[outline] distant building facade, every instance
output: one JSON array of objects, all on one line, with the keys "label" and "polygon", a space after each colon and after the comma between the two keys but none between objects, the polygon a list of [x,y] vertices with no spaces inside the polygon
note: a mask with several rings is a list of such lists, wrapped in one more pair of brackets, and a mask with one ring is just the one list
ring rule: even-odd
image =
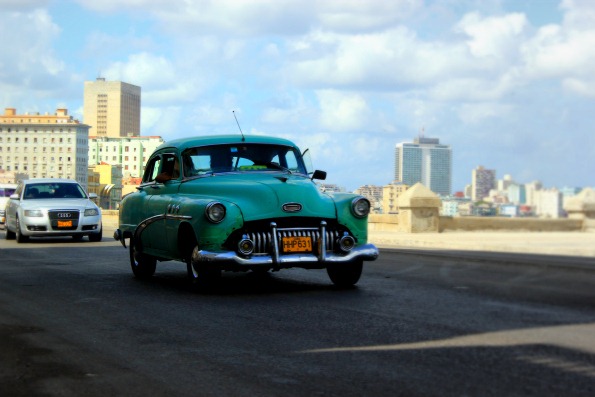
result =
[{"label": "distant building facade", "polygon": [[472,174],[471,197],[473,201],[480,201],[485,198],[490,196],[490,191],[496,187],[496,174],[495,170],[486,169],[482,166],[478,166],[476,169],[472,170]]},{"label": "distant building facade", "polygon": [[0,169],[18,174],[20,179],[35,178],[65,178],[74,179],[87,189],[88,171],[88,144],[89,126],[78,121],[68,114],[68,109],[60,108],[53,114],[26,113],[18,116],[15,108],[6,108],[4,115],[0,116]]},{"label": "distant building facade", "polygon": [[538,217],[555,219],[563,217],[565,215],[563,209],[563,202],[562,193],[556,189],[543,189],[535,192],[535,212]]},{"label": "distant building facade", "polygon": [[119,165],[112,165],[105,163],[89,167],[89,192],[97,193],[99,201],[98,204],[102,209],[118,209],[122,196],[122,167]]},{"label": "distant building facade", "polygon": [[403,194],[410,186],[396,181],[388,185],[383,186],[382,205],[382,214],[397,214],[399,211],[398,204],[398,200],[399,196]]},{"label": "distant building facade", "polygon": [[83,122],[91,127],[91,134],[100,137],[117,137],[136,136],[140,135],[141,93],[141,87],[118,81],[107,81],[100,77],[93,81],[85,81],[84,86]]},{"label": "distant building facade", "polygon": [[149,157],[157,147],[165,142],[160,136],[109,137],[102,137],[90,136],[88,153],[89,161],[89,166],[92,166],[104,163],[114,165],[122,165],[122,175],[132,177],[142,177],[144,167]]},{"label": "distant building facade", "polygon": [[323,192],[345,192],[345,188],[335,184],[321,183],[319,183],[318,186],[319,190]]},{"label": "distant building facade", "polygon": [[396,145],[395,154],[395,162],[394,179],[407,185],[411,186],[416,183],[420,182],[435,193],[445,196],[450,195],[452,183],[452,151],[449,145],[440,144],[438,138],[431,138],[419,137],[414,139],[414,143],[400,143]]}]

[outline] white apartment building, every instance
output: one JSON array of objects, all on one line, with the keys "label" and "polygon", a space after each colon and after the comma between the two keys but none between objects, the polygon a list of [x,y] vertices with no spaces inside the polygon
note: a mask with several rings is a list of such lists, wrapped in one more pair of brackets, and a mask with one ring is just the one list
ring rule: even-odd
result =
[{"label": "white apartment building", "polygon": [[105,137],[89,136],[89,142],[88,155],[90,167],[101,164],[122,165],[122,175],[125,177],[142,177],[144,167],[149,157],[157,147],[165,142],[160,136],[142,136],[120,137]]},{"label": "white apartment building", "polygon": [[561,192],[554,188],[555,189],[546,189],[535,191],[535,207],[536,215],[543,218],[551,218],[556,219],[562,217],[564,213],[562,205],[563,201]]},{"label": "white apartment building", "polygon": [[6,108],[4,115],[0,115],[0,169],[20,175],[27,178],[65,178],[74,179],[87,189],[88,166],[88,138],[89,126],[81,123],[68,114],[67,109],[62,108],[57,110],[55,114],[26,113],[18,116],[15,108]]}]

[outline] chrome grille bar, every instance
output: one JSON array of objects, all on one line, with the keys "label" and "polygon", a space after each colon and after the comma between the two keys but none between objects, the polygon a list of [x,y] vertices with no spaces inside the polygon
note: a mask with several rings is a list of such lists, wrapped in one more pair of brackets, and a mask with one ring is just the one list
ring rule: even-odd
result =
[{"label": "chrome grille bar", "polygon": [[[313,246],[316,247],[321,239],[320,229],[316,228],[278,228],[276,226],[271,226],[272,230],[270,231],[264,231],[252,232],[247,234],[248,238],[254,242],[254,254],[270,254],[274,252],[273,248],[273,244],[277,244],[277,251],[281,251],[280,243],[284,237],[311,237]],[[339,236],[339,232],[335,230],[330,230],[326,229],[322,239],[325,244],[326,250],[332,251]]]}]

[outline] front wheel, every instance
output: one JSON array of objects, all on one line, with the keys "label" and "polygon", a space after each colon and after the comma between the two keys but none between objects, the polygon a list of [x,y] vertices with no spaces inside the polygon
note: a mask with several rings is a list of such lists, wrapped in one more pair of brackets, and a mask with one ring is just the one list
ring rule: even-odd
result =
[{"label": "front wheel", "polygon": [[131,237],[129,246],[130,256],[130,262],[132,271],[136,278],[143,279],[147,279],[153,276],[155,272],[156,268],[156,259],[151,256],[138,251],[135,242]]},{"label": "front wheel", "polygon": [[5,226],[5,236],[6,240],[13,240],[17,237],[16,236],[15,232],[10,231],[7,224]]},{"label": "front wheel", "polygon": [[332,282],[337,286],[343,288],[351,287],[356,284],[359,280],[361,276],[363,267],[363,260],[356,260],[356,261],[345,263],[330,264],[327,268],[327,272]]},{"label": "front wheel", "polygon": [[28,241],[28,236],[23,235],[21,231],[21,227],[19,218],[17,216],[16,221],[16,237],[17,243],[22,243]]},{"label": "front wheel", "polygon": [[218,282],[221,277],[221,270],[213,266],[210,266],[206,263],[195,260],[198,252],[198,247],[195,247],[191,257],[187,261],[187,271],[188,277],[192,284],[201,287],[211,286],[217,282]]}]

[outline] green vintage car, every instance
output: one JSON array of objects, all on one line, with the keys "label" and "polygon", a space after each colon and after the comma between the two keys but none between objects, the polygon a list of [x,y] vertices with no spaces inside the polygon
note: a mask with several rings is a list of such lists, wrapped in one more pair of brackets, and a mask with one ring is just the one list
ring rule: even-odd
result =
[{"label": "green vintage car", "polygon": [[367,241],[367,219],[370,209],[370,202],[364,197],[348,193],[323,193],[313,179],[325,179],[326,172],[311,170],[308,150],[303,153],[291,141],[272,137],[223,135],[172,140],[158,147],[147,162],[142,182],[137,191],[123,197],[119,212],[119,227],[113,236],[125,246],[128,238],[132,272],[139,278],[149,278],[155,273],[157,261],[177,260],[186,263],[189,278],[196,284],[208,284],[221,275],[221,271],[245,271],[264,272],[296,267],[311,269],[326,269],[332,282],[339,286],[353,286],[361,276],[363,261],[376,260],[379,250]]}]

